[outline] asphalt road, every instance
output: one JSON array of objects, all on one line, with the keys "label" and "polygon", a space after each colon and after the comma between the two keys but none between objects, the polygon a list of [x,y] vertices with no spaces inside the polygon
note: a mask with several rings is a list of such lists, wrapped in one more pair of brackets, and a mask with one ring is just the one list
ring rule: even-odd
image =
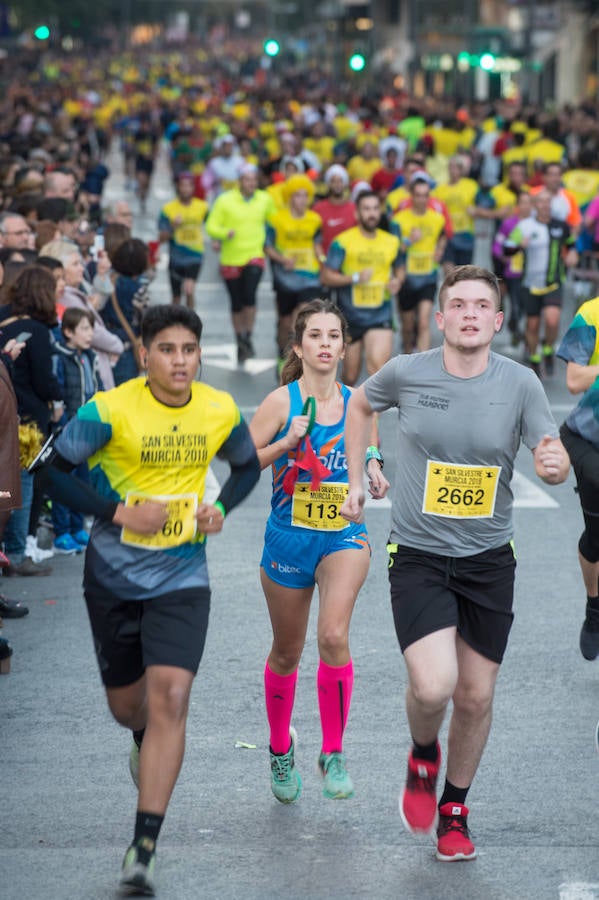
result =
[{"label": "asphalt road", "polygon": [[[299,737],[297,760],[305,788],[299,803],[284,807],[274,800],[269,789],[268,739],[262,691],[262,672],[270,641],[269,622],[259,583],[258,568],[270,492],[268,472],[248,499],[228,518],[222,535],[210,539],[209,554],[213,593],[211,622],[205,654],[192,695],[186,758],[160,837],[157,871],[158,896],[164,900],[343,900],[349,898],[420,900],[591,900],[599,897],[597,858],[597,757],[592,739],[598,714],[599,663],[584,662],[577,647],[585,599],[575,553],[582,520],[571,477],[565,485],[547,489],[534,478],[531,454],[524,448],[517,462],[515,532],[518,561],[515,625],[498,685],[491,737],[468,801],[478,859],[446,866],[434,860],[432,843],[405,833],[396,807],[410,745],[404,706],[405,672],[393,631],[386,572],[387,505],[368,507],[367,521],[373,547],[372,568],[355,610],[351,633],[356,682],[346,741],[347,760],[357,789],[349,801],[325,800],[316,770],[320,734],[315,685],[317,653],[313,618],[300,670],[294,721]],[[3,633],[15,647],[11,675],[0,678],[0,744],[3,778],[0,836],[0,896],[5,900],[97,900],[115,897],[120,862],[132,834],[136,796],[128,774],[129,734],[111,722],[99,680],[81,590],[82,558],[57,558],[49,578],[4,580],[2,589],[31,607],[27,619],[6,621]],[[241,370],[233,363],[227,300],[210,255],[202,273],[197,306],[205,323],[202,379],[232,392],[247,417],[275,383],[273,302],[267,282],[261,287],[256,341],[259,360]],[[564,385],[564,369],[560,363],[545,385],[558,423],[572,404]],[[171,195],[163,164],[155,183],[152,213]],[[381,420],[382,447],[393,447],[393,417],[386,413]],[[153,290],[156,302],[169,299],[163,266]],[[139,236],[155,236],[154,218],[135,222]],[[122,192],[122,176],[116,170],[108,187],[110,197]],[[388,451],[386,473],[394,480],[393,452]],[[566,325],[576,308],[572,296],[563,317]],[[513,353],[501,334],[496,349]],[[255,745],[255,749],[236,748],[236,742]]]}]

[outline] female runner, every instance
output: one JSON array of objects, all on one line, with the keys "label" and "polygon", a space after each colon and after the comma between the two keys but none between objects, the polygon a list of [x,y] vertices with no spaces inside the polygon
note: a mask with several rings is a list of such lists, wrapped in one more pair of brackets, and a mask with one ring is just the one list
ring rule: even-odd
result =
[{"label": "female runner", "polygon": [[[341,313],[333,303],[319,299],[306,304],[298,314],[292,348],[281,375],[282,386],[270,393],[256,412],[250,427],[262,469],[272,465],[273,491],[260,572],[273,630],[273,643],[265,668],[265,699],[270,732],[271,786],[276,799],[286,804],[299,799],[303,784],[294,764],[295,734],[291,722],[298,667],[305,639],[314,584],[319,587],[318,644],[320,660],[316,679],[323,740],[318,765],[323,776],[323,795],[334,800],[351,797],[354,791],[341,746],[349,710],[353,683],[353,669],[348,640],[349,626],[354,605],[369,568],[370,548],[365,526],[350,524],[338,514],[348,489],[344,444],[344,420],[351,389],[336,380],[338,366],[345,352],[346,324]],[[389,486],[382,472],[382,458],[376,447],[368,447],[366,462],[371,496],[382,499]],[[316,457],[309,455],[311,444]]]}]

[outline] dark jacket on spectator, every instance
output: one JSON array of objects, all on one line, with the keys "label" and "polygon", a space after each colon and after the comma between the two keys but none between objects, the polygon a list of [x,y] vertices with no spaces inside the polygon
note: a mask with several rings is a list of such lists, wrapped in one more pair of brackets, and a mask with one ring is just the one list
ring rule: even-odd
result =
[{"label": "dark jacket on spectator", "polygon": [[[98,390],[104,390],[99,371],[97,355],[91,350],[80,351],[67,347],[62,340],[55,343],[54,348],[53,367],[58,381],[61,386],[65,403],[65,415],[67,420],[72,418],[80,407],[84,405]],[[91,384],[86,385],[84,362],[83,357],[89,362],[89,371],[91,379]]]},{"label": "dark jacket on spectator", "polygon": [[48,326],[28,316],[13,317],[10,306],[0,307],[0,327],[3,345],[23,332],[31,332],[31,337],[26,343],[18,358],[14,362],[12,368],[13,384],[18,403],[19,416],[23,422],[35,421],[44,436],[48,436],[51,413],[50,403],[63,400],[61,388],[52,370],[52,356],[53,340]]}]

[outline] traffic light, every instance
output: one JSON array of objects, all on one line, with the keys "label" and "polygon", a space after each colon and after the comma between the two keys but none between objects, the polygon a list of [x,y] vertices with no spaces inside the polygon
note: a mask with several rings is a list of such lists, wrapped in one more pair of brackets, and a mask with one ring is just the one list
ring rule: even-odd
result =
[{"label": "traffic light", "polygon": [[275,38],[269,38],[264,41],[263,48],[266,55],[270,57],[275,57],[279,54],[280,50],[280,44]]},{"label": "traffic light", "polygon": [[492,53],[486,52],[481,55],[479,61],[479,65],[481,69],[488,72],[492,71],[495,65],[495,57]]},{"label": "traffic light", "polygon": [[50,36],[50,28],[46,25],[39,25],[34,31],[34,37],[38,40],[42,41],[47,40]]},{"label": "traffic light", "polygon": [[350,70],[353,72],[359,72],[363,71],[366,66],[366,58],[362,52],[356,51],[350,57],[348,62]]}]

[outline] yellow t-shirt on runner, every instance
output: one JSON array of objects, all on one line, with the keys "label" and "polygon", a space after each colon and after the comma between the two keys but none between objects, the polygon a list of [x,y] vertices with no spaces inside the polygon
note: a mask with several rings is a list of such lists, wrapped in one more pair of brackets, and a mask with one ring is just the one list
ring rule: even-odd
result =
[{"label": "yellow t-shirt on runner", "polygon": [[394,215],[392,220],[400,227],[402,237],[409,238],[413,229],[419,229],[422,234],[420,238],[409,245],[406,254],[406,272],[408,277],[430,277],[437,271],[438,263],[435,259],[435,253],[438,241],[445,229],[445,220],[442,214],[432,209],[427,209],[423,215],[419,215],[411,208],[407,208]]},{"label": "yellow t-shirt on runner", "polygon": [[433,192],[433,196],[435,196],[444,203],[450,215],[454,233],[473,233],[474,225],[472,217],[468,214],[467,209],[475,205],[475,200],[479,190],[477,182],[470,178],[460,178],[456,184],[446,184],[437,186]]}]

